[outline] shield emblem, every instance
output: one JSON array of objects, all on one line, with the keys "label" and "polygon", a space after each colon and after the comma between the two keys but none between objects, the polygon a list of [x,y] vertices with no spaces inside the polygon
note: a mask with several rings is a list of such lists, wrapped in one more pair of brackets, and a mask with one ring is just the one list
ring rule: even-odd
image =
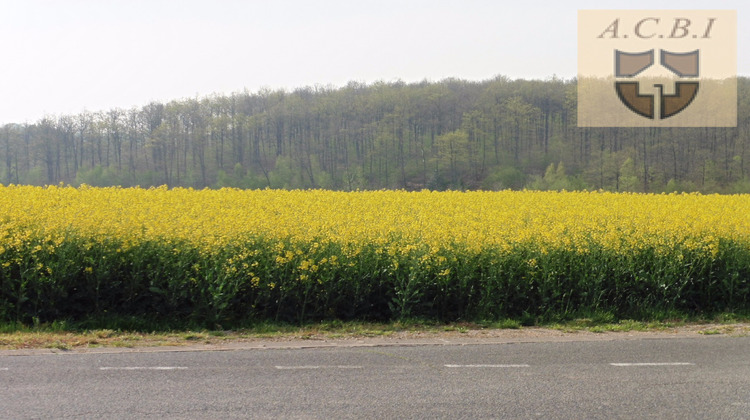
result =
[{"label": "shield emblem", "polygon": [[[664,119],[674,116],[690,105],[698,93],[699,83],[695,81],[675,81],[674,94],[665,94],[663,84],[654,84],[659,93],[659,100],[658,111],[659,119]],[[657,114],[656,109],[655,96],[651,94],[643,94],[639,93],[640,81],[615,81],[615,89],[619,99],[626,107],[637,114],[653,120]],[[632,53],[615,50],[615,76],[619,78],[631,78],[637,76],[654,64],[655,50],[636,53]],[[677,53],[664,50],[660,50],[660,64],[680,78],[693,78],[699,76],[699,50],[683,53]]]}]

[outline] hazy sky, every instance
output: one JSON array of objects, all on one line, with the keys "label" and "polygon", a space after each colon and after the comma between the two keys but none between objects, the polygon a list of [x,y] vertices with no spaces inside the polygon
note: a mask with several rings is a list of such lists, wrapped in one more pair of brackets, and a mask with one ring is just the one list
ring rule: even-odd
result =
[{"label": "hazy sky", "polygon": [[[197,1],[137,0],[119,1],[97,0],[0,0],[0,52],[0,123],[36,121],[46,114],[55,115],[141,106],[152,100],[162,101],[268,87],[290,89],[318,84],[340,86],[352,82],[440,80],[447,77],[481,81],[500,75],[524,79],[571,78],[576,74],[576,26],[578,9],[622,8],[623,1],[587,1],[411,0],[389,1],[214,0]],[[738,14],[738,73],[750,76],[750,58],[743,52],[750,44],[750,6],[741,1],[630,1],[626,5],[632,9],[735,9]]]}]

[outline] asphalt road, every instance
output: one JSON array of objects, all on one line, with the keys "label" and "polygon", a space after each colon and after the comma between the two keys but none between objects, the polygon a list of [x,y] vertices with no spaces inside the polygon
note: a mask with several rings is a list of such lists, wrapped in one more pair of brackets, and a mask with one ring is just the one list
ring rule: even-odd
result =
[{"label": "asphalt road", "polygon": [[0,418],[17,419],[89,418],[96,419],[142,418],[178,419],[271,418],[368,418],[375,419],[414,418],[569,418],[750,419],[750,337],[708,337],[704,338],[454,345],[444,345],[170,352],[77,353],[22,355],[0,355]]}]

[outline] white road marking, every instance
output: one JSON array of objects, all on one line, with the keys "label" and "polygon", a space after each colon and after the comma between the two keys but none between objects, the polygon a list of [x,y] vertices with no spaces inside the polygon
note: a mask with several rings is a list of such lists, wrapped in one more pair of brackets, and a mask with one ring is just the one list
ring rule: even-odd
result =
[{"label": "white road marking", "polygon": [[309,369],[307,370],[314,369],[362,369],[364,366],[352,365],[339,365],[331,366],[309,365],[303,365],[299,366],[275,366],[276,369],[282,370],[305,369]]},{"label": "white road marking", "polygon": [[7,371],[10,369],[8,368],[0,368],[0,371]]},{"label": "white road marking", "polygon": [[184,370],[188,369],[187,367],[169,366],[142,367],[138,366],[130,366],[128,367],[100,367],[99,370]]},{"label": "white road marking", "polygon": [[446,364],[445,367],[450,368],[527,368],[531,366],[527,364]]},{"label": "white road marking", "polygon": [[615,366],[622,367],[645,366],[691,366],[695,365],[694,363],[684,362],[646,362],[642,363],[610,363],[610,365]]}]

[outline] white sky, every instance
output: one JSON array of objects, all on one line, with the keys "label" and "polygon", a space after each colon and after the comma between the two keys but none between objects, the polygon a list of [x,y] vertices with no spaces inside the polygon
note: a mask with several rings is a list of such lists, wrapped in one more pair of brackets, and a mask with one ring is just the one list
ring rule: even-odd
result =
[{"label": "white sky", "polygon": [[[127,0],[0,0],[0,124],[15,122],[34,122],[46,115],[75,114],[87,109],[93,111],[142,106],[152,100],[162,101],[269,87],[291,89],[319,84],[341,86],[352,80],[362,82],[439,80],[448,77],[482,81],[499,75],[525,79],[572,78],[576,75],[577,9],[623,8],[622,1],[460,0],[323,0],[313,1],[291,0]],[[750,44],[750,3],[741,1],[654,1],[632,0],[626,3],[629,9],[735,9],[738,14],[738,74],[750,75],[750,57],[743,52]]]}]

